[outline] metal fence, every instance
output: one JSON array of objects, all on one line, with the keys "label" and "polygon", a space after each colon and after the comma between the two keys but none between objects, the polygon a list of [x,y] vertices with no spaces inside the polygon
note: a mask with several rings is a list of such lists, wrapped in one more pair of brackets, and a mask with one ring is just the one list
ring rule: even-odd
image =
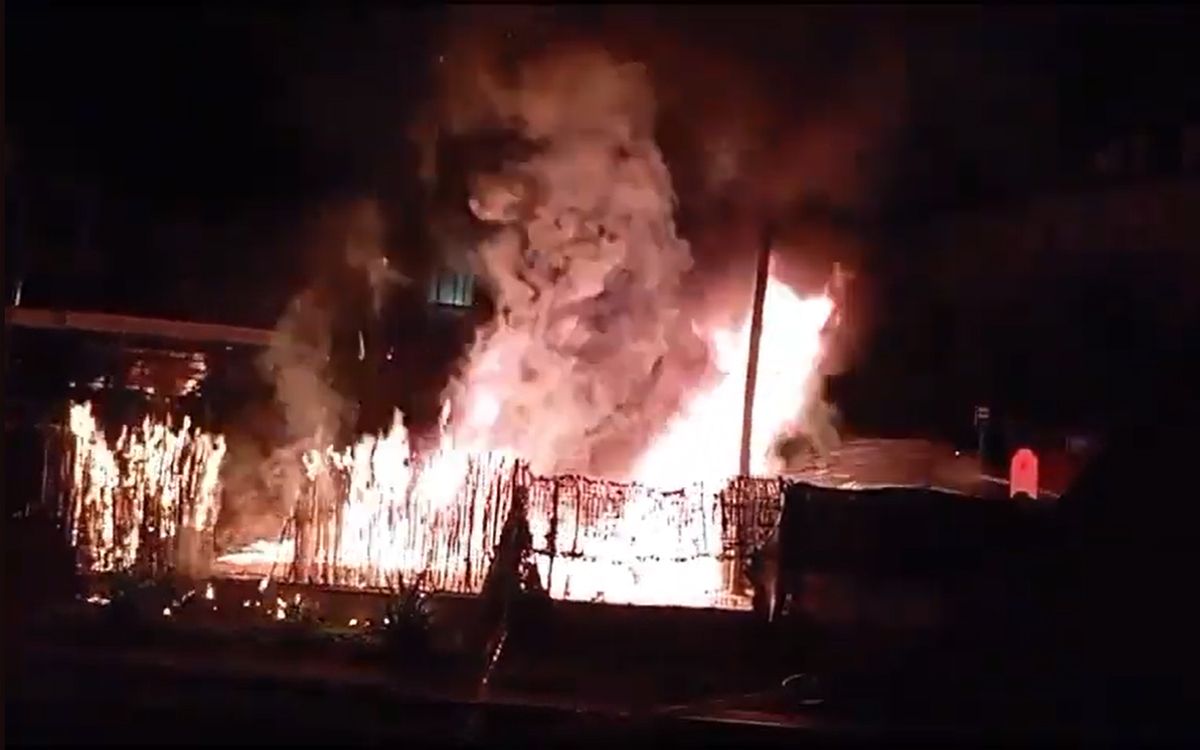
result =
[{"label": "metal fence", "polygon": [[[541,584],[556,598],[597,599],[627,603],[748,607],[744,569],[751,553],[762,545],[779,520],[785,483],[778,479],[736,478],[719,485],[696,484],[671,491],[580,476],[535,476],[522,463],[489,456],[469,456],[461,463],[457,493],[450,497],[422,490],[420,475],[402,491],[382,492],[334,465],[301,483],[280,547],[284,554],[275,574],[291,582],[363,588],[390,588],[421,575],[428,586],[447,592],[474,593],[480,591],[518,493],[522,496]],[[186,421],[176,426],[148,421],[122,429],[111,446],[94,422],[69,426],[48,436],[46,492],[54,496],[81,568],[94,572],[135,570],[157,575],[170,571],[202,575],[214,557],[216,519],[223,491],[217,476],[225,445],[221,439],[190,428]]]},{"label": "metal fence", "polygon": [[[394,503],[361,508],[343,476],[333,481],[334,492],[322,491],[314,480],[304,489],[284,538],[291,541],[290,561],[279,572],[293,583],[387,589],[420,576],[436,590],[463,593],[480,591],[518,493],[527,500],[523,504],[542,585],[556,598],[598,599],[647,604],[713,603],[719,606],[748,606],[744,568],[751,553],[762,545],[779,520],[785,483],[777,479],[735,479],[721,486],[696,485],[671,491],[580,476],[535,476],[523,464],[480,456],[468,461],[465,481],[451,502],[434,502],[419,492],[406,492]],[[697,568],[705,568],[717,590],[696,592],[700,601],[679,600],[680,588]],[[604,590],[605,586],[622,587],[621,575],[637,578],[624,583],[625,594]],[[656,592],[650,581],[657,578],[673,590]],[[579,588],[601,584],[594,592]]]}]

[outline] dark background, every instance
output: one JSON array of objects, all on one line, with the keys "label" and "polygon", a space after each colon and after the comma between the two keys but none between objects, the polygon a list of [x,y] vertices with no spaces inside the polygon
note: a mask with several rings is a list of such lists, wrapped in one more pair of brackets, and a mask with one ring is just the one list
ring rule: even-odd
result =
[{"label": "dark background", "polygon": [[[313,236],[313,218],[330,202],[364,195],[379,198],[388,217],[392,254],[435,255],[409,122],[432,93],[434,67],[451,18],[447,10],[430,7],[413,10],[377,3],[113,5],[11,2],[6,6],[6,302],[21,281],[23,305],[105,310],[270,327],[291,295],[329,260]],[[1181,6],[1067,9],[1015,7],[771,11],[750,6],[690,13],[660,10],[641,23],[735,57],[768,81],[783,110],[799,111],[839,87],[838,73],[859,37],[884,27],[901,44],[907,90],[903,126],[884,157],[888,166],[859,216],[870,238],[860,289],[873,311],[838,397],[858,421],[905,431],[940,430],[976,398],[1008,403],[1030,419],[1069,423],[1110,408],[1137,380],[1092,389],[1062,414],[1063,396],[1081,391],[1074,383],[1105,381],[1120,368],[1153,369],[1172,347],[1164,345],[1133,356],[1079,360],[1073,379],[1060,373],[1051,388],[1036,366],[1041,352],[1018,346],[1025,323],[992,326],[980,347],[997,353],[988,378],[968,381],[945,366],[944,322],[957,316],[953,301],[936,300],[924,285],[939,272],[914,230],[952,209],[985,206],[1074,181],[1106,140],[1133,127],[1169,128],[1197,115],[1196,11]],[[1070,329],[1099,352],[1107,347],[1103,316],[1079,315],[1079,306],[1138,292],[1137,271],[1093,282],[1104,294],[1069,296],[1038,307],[1038,317],[1076,321],[1092,330]],[[686,166],[687,154],[662,134],[684,211],[700,189]],[[586,27],[603,12],[584,8],[570,22]],[[1157,334],[1129,319],[1132,336],[1153,340]]]}]

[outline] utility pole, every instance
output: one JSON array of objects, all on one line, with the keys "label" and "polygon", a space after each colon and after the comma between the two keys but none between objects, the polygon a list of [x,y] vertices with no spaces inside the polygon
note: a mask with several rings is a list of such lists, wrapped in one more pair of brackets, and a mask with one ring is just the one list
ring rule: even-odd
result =
[{"label": "utility pole", "polygon": [[768,281],[771,251],[774,232],[773,226],[769,221],[764,230],[757,265],[750,334],[749,350],[747,366],[739,470],[740,476],[748,476],[750,472],[750,453],[753,422],[753,413],[766,287]]}]

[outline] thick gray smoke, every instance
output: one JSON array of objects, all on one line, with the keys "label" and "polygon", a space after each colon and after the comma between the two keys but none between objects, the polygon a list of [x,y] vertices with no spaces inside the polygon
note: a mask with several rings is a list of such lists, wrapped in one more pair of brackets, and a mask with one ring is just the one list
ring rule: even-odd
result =
[{"label": "thick gray smoke", "polygon": [[490,121],[508,125],[537,146],[530,157],[474,179],[469,204],[474,215],[495,230],[478,248],[478,265],[496,300],[497,318],[480,336],[470,356],[465,382],[457,384],[469,399],[486,392],[499,400],[495,419],[469,424],[467,439],[518,452],[539,472],[605,471],[644,429],[656,410],[673,406],[680,386],[671,376],[671,357],[696,346],[679,312],[680,281],[691,265],[690,249],[676,234],[672,180],[653,137],[654,101],[645,71],[636,64],[622,64],[603,52],[572,50],[527,63],[509,88],[493,83],[483,100],[491,103]]}]

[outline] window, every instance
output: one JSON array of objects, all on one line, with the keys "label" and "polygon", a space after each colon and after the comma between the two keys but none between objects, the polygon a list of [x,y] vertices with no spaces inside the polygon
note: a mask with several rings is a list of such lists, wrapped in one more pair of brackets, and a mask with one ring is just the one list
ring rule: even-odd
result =
[{"label": "window", "polygon": [[434,275],[430,281],[428,298],[430,303],[456,307],[472,307],[474,298],[474,280],[473,275],[444,270]]}]

